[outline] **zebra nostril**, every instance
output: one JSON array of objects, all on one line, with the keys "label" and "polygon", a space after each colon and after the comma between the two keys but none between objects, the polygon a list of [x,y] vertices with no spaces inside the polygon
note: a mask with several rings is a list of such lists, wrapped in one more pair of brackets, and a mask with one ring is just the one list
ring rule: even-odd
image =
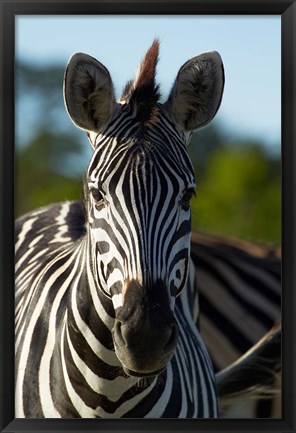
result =
[{"label": "zebra nostril", "polygon": [[114,327],[114,332],[118,343],[120,343],[122,345],[127,346],[127,343],[124,337],[122,330],[122,323],[118,320],[116,320]]},{"label": "zebra nostril", "polygon": [[171,334],[167,342],[164,347],[165,352],[166,351],[169,351],[174,350],[176,346],[179,333],[178,326],[175,322],[171,326]]}]

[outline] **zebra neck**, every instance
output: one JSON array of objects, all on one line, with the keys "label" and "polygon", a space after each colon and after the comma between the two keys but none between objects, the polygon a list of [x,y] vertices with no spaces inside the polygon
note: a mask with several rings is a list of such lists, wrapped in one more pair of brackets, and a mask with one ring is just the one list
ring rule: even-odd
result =
[{"label": "zebra neck", "polygon": [[[84,266],[82,266],[79,274],[73,283],[68,304],[67,312],[64,319],[64,333],[63,340],[69,348],[74,356],[73,350],[78,355],[81,360],[87,363],[90,358],[95,365],[98,360],[109,365],[121,366],[115,354],[112,336],[112,331],[114,324],[114,311],[112,306],[112,302],[108,299],[98,290],[89,265],[90,261],[84,251],[82,255],[84,259]],[[96,367],[97,374],[99,372]]]},{"label": "zebra neck", "polygon": [[[108,334],[104,338],[100,329],[96,335],[86,322],[77,323],[77,316],[75,321],[70,311],[66,313],[60,337],[60,363],[66,388],[65,399],[74,403],[76,412],[82,417],[93,417],[111,418],[123,416],[142,401],[154,385],[149,380],[145,383],[137,378],[126,377],[116,356]],[[111,335],[105,326],[106,333]]]},{"label": "zebra neck", "polygon": [[121,416],[130,409],[129,405],[123,404],[129,394],[133,397],[131,401],[132,406],[136,404],[145,396],[145,390],[151,386],[151,380],[144,383],[141,379],[128,377],[124,372],[114,350],[112,335],[114,320],[111,301],[98,291],[95,285],[92,274],[88,268],[84,267],[71,289],[70,300],[65,314],[58,344],[59,361],[56,363],[61,371],[66,385],[67,393],[71,401],[78,402],[77,412],[86,417],[98,417]]}]

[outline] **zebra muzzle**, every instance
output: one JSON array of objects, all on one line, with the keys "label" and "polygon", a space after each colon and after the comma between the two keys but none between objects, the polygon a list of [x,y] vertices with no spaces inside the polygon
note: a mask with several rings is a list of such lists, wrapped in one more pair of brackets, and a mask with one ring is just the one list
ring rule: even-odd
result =
[{"label": "zebra muzzle", "polygon": [[173,313],[170,309],[169,302],[159,297],[156,302],[155,294],[151,296],[152,291],[147,293],[140,285],[134,284],[127,292],[123,306],[117,313],[113,330],[113,338],[116,355],[124,367],[125,372],[131,375],[138,376],[150,376],[159,374],[165,367],[173,355],[177,344],[179,331]]},{"label": "zebra muzzle", "polygon": [[135,332],[131,330],[128,324],[123,324],[118,320],[116,320],[113,332],[114,343],[117,356],[121,362],[126,373],[133,376],[154,376],[162,372],[171,358],[175,350],[178,338],[178,327],[176,323],[164,326],[161,329],[151,325],[143,324],[141,328]]}]

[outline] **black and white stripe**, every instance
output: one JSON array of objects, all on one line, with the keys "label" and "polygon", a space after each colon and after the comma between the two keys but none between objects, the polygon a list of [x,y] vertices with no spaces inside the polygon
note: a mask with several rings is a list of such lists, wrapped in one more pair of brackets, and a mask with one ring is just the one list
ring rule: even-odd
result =
[{"label": "black and white stripe", "polygon": [[[16,296],[17,303],[16,322],[16,366],[17,378],[16,387],[16,417],[212,417],[217,415],[217,406],[213,373],[210,362],[200,337],[190,316],[192,293],[184,290],[181,296],[177,298],[175,312],[180,331],[176,353],[164,372],[157,377],[144,379],[126,376],[114,351],[111,332],[114,322],[114,310],[111,301],[97,289],[92,272],[85,233],[82,203],[73,202],[59,205],[53,205],[27,215],[17,222],[17,242],[16,265],[21,281]],[[49,243],[45,227],[50,227],[54,241]],[[40,256],[47,259],[40,262]],[[68,232],[63,231],[67,224]]]},{"label": "black and white stripe", "polygon": [[[195,264],[197,279],[196,289],[199,294],[199,300],[200,314],[198,320],[198,325],[203,339],[209,351],[216,372],[220,371],[235,361],[263,337],[281,316],[281,259],[279,249],[255,243],[204,233],[192,233],[191,256]],[[245,401],[237,405],[233,404],[224,409],[224,417],[259,418],[281,418],[281,400],[279,395],[272,399]]]},{"label": "black and white stripe", "polygon": [[214,372],[210,359],[194,322],[193,311],[197,296],[189,269],[190,243],[190,202],[195,186],[194,172],[186,150],[191,131],[207,123],[214,117],[222,98],[224,74],[220,56],[214,52],[195,57],[187,62],[180,70],[168,101],[163,105],[158,103],[159,93],[154,79],[159,46],[156,40],[142,62],[139,73],[134,82],[126,87],[123,100],[116,103],[110,74],[101,63],[89,56],[79,53],[71,58],[66,70],[64,89],[67,110],[74,123],[86,131],[94,151],[84,182],[84,203],[75,202],[52,205],[33,212],[19,219],[16,226],[16,417],[105,417],[147,417],[203,418],[218,417],[218,406]]}]

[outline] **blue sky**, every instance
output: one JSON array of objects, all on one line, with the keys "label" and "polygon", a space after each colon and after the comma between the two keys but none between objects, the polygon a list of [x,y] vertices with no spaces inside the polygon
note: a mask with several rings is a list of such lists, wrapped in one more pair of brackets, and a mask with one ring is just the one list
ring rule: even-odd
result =
[{"label": "blue sky", "polygon": [[161,86],[162,93],[167,94],[182,64],[195,55],[205,51],[217,50],[223,58],[226,79],[224,96],[221,107],[215,121],[238,134],[254,138],[258,137],[274,151],[279,153],[281,121],[280,117],[281,109],[281,25],[280,16],[134,16],[17,16],[16,21],[16,52],[17,58],[40,64],[51,63],[59,63],[66,66],[68,59],[73,53],[81,51],[94,56],[110,70],[118,96],[127,80],[133,77],[141,59],[155,37],[159,37],[161,42],[160,57],[157,76]]}]

